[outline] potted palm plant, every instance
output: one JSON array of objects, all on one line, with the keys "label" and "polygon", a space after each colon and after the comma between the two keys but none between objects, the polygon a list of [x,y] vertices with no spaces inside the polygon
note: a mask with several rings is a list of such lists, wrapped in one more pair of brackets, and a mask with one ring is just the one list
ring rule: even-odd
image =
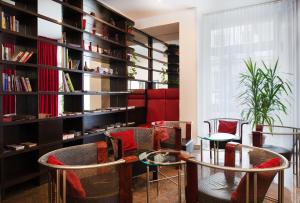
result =
[{"label": "potted palm plant", "polygon": [[[280,75],[278,72],[278,59],[273,66],[267,66],[263,60],[262,63],[262,67],[258,67],[256,62],[253,62],[250,57],[250,60],[244,61],[246,66],[246,71],[240,74],[240,83],[243,88],[239,96],[240,102],[241,100],[241,105],[245,107],[242,112],[242,118],[249,120],[252,124],[252,128],[256,128],[257,131],[261,131],[264,124],[270,126],[274,125],[274,121],[279,121],[282,125],[282,121],[280,117],[281,113],[287,114],[287,107],[284,101],[287,96],[292,93],[290,82],[280,77]],[[269,131],[272,131],[271,127]]]}]

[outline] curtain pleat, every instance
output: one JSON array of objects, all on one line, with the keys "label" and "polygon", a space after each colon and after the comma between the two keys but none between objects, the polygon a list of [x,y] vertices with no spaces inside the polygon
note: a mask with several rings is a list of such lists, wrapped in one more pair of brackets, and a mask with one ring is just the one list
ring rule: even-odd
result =
[{"label": "curtain pleat", "polygon": [[[58,90],[58,71],[56,70],[52,70],[44,68],[39,68],[39,91],[50,91],[57,92]],[[57,66],[57,47],[58,46],[40,41],[38,43],[38,63],[41,64],[51,66]],[[53,116],[58,116],[58,95],[40,95],[39,98],[39,113],[45,113],[50,114]]]},{"label": "curtain pleat", "polygon": [[[260,67],[263,59],[267,65],[273,65],[279,58],[279,71],[282,77],[289,80],[293,85],[293,93],[292,98],[286,98],[288,108],[288,115],[282,115],[283,124],[287,126],[299,126],[300,122],[299,106],[300,104],[299,92],[300,85],[296,84],[300,71],[297,62],[298,58],[297,45],[297,21],[296,0],[282,0],[268,3],[250,6],[219,12],[211,13],[203,15],[201,26],[200,41],[201,43],[199,77],[199,115],[200,121],[212,118],[225,117],[232,117],[236,118],[241,117],[241,112],[244,107],[240,103],[238,96],[243,89],[240,85],[240,73],[244,72],[246,68],[244,63],[250,56],[254,62],[255,60]],[[199,131],[205,134],[208,130],[201,123]],[[282,138],[280,142],[283,146],[289,145],[286,138]],[[250,140],[244,139],[246,145]],[[252,129],[246,129],[249,131],[243,133],[246,134]]]}]

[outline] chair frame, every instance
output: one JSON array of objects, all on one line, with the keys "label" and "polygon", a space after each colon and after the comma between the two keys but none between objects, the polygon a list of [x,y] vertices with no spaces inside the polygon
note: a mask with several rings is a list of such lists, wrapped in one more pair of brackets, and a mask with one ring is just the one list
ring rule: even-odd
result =
[{"label": "chair frame", "polygon": [[293,174],[296,175],[296,187],[300,188],[300,128],[298,128],[289,126],[271,125],[273,126],[267,125],[257,124],[263,128],[267,127],[276,128],[287,129],[292,131],[289,133],[280,133],[272,131],[273,132],[253,131],[252,133],[253,145],[257,147],[262,147],[263,141],[263,135],[277,135],[292,136],[293,141],[292,148],[292,158],[293,170]]},{"label": "chair frame", "polygon": [[[211,168],[225,171],[238,172],[246,172],[246,203],[250,203],[250,173],[252,173],[254,178],[254,183],[253,187],[254,195],[254,203],[258,202],[257,201],[257,174],[263,172],[278,172],[278,203],[284,203],[284,170],[288,168],[288,160],[281,155],[276,153],[269,150],[263,149],[263,150],[280,157],[283,161],[282,165],[278,167],[268,168],[255,168],[247,169],[237,168],[229,166],[221,166],[195,160],[193,156],[188,154],[182,154],[181,157],[182,160],[186,161],[186,178],[187,184],[185,190],[186,198],[186,202],[193,203],[198,203],[198,167],[203,166]],[[236,143],[237,147],[242,146],[248,146]],[[259,147],[251,147],[255,149]]]},{"label": "chair frame", "polygon": [[[47,153],[38,159],[38,163],[42,165],[47,167],[48,171],[48,193],[49,203],[52,203],[53,201],[58,202],[62,196],[62,202],[66,203],[66,197],[67,199],[66,190],[66,171],[70,170],[99,169],[104,167],[120,165],[119,174],[119,196],[120,202],[129,203],[133,202],[131,186],[132,186],[132,165],[138,158],[134,156],[123,157],[123,158],[116,161],[97,164],[83,165],[58,165],[50,164],[44,161],[44,157],[48,157],[50,155],[62,150],[65,150],[66,148],[61,148],[63,149],[58,149]],[[101,141],[101,152],[105,150],[107,151],[107,145],[105,141]],[[104,160],[107,160],[107,154],[103,155]],[[53,191],[56,191],[55,197],[53,197]],[[68,148],[74,148],[78,146],[72,146]],[[84,145],[90,145],[89,143]]]}]

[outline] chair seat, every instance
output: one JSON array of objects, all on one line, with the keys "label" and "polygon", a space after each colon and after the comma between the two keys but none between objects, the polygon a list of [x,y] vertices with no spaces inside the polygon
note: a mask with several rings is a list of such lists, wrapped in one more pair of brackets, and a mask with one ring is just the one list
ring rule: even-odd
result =
[{"label": "chair seat", "polygon": [[99,174],[95,176],[89,176],[81,179],[81,183],[86,192],[86,199],[81,199],[70,197],[66,198],[69,200],[66,202],[79,203],[100,203],[98,202],[105,203],[118,203],[119,201],[119,180],[117,177],[119,176],[117,171],[113,169],[112,169],[107,173]]},{"label": "chair seat", "polygon": [[218,172],[203,179],[200,177],[198,177],[198,200],[199,202],[220,203],[227,203],[231,202],[231,193],[236,190],[237,186],[239,183],[241,179],[241,175],[240,173],[230,174],[231,176],[226,177],[224,172]]},{"label": "chair seat", "polygon": [[277,153],[282,155],[283,156],[289,161],[291,161],[292,151],[288,149],[282,147],[271,145],[264,145],[261,147]]}]

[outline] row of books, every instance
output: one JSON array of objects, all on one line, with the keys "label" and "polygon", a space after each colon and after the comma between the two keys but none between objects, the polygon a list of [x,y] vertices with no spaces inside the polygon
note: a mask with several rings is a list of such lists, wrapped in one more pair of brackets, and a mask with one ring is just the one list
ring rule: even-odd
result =
[{"label": "row of books", "polygon": [[14,54],[15,55],[10,54],[12,53],[12,48],[3,46],[3,43],[1,47],[2,51],[2,60],[6,60],[18,62],[22,63],[26,63],[32,56],[33,55],[33,51],[20,51]]},{"label": "row of books", "polygon": [[62,68],[73,69],[73,70],[77,70],[79,69],[80,61],[81,60],[73,59],[69,56],[69,50],[67,48],[63,47],[62,46],[61,53],[62,51],[61,56],[61,60]]},{"label": "row of books", "polygon": [[63,91],[66,92],[75,92],[71,79],[68,73],[64,73],[64,71],[62,76],[63,80]]},{"label": "row of books", "polygon": [[37,145],[37,143],[29,142],[22,142],[24,143],[17,144],[13,144],[5,145],[5,148],[9,150],[17,151],[27,149],[34,147],[38,146]]},{"label": "row of books", "polygon": [[23,91],[28,92],[32,92],[32,88],[31,85],[30,80],[27,76],[26,78],[22,76],[11,75],[5,74],[7,73],[2,73],[2,79],[3,91],[10,92],[14,91],[19,92]]},{"label": "row of books", "polygon": [[8,15],[2,11],[1,14],[1,28],[3,29],[7,29],[11,31],[18,32],[19,32],[19,26],[20,28],[19,22],[20,21],[16,19],[16,16],[12,16]]}]

